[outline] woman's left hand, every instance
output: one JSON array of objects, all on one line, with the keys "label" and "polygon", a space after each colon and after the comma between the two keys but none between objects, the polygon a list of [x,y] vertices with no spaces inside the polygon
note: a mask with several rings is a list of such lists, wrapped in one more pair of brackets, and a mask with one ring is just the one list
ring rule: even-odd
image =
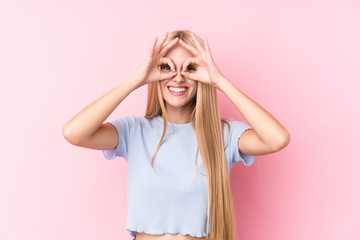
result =
[{"label": "woman's left hand", "polygon": [[[219,80],[221,80],[223,76],[222,74],[214,62],[214,61],[210,52],[209,46],[206,37],[204,43],[205,47],[203,47],[195,37],[194,33],[191,33],[192,38],[195,43],[196,47],[190,45],[181,40],[179,42],[182,46],[189,50],[194,56],[194,58],[189,58],[184,62],[181,74],[185,77],[189,79],[199,81],[216,87]],[[196,70],[190,71],[185,71],[189,65],[195,65]]]}]

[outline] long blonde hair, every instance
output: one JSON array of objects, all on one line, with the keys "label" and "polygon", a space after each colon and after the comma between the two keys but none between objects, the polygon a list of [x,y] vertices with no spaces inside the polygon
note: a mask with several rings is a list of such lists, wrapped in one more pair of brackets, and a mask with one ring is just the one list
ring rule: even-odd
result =
[{"label": "long blonde hair", "polygon": [[[197,94],[193,104],[193,110],[191,116],[191,121],[193,129],[196,135],[198,146],[207,175],[208,197],[208,202],[206,232],[206,238],[213,240],[236,240],[235,222],[233,210],[233,206],[227,162],[225,158],[223,133],[217,98],[216,88],[201,82],[197,82]],[[161,91],[159,82],[158,81],[148,85],[148,92],[146,113],[144,118],[152,118],[158,116],[162,116],[164,121],[164,127],[162,136],[156,149],[152,157],[151,163],[152,167],[157,152],[161,145],[166,133],[167,127],[167,116],[164,102]],[[195,47],[195,45],[188,30],[177,30],[168,34],[168,36],[163,45],[165,45],[175,38],[180,38],[185,42]],[[195,34],[196,37],[202,46],[204,46],[203,40]],[[211,217],[210,236],[208,236],[210,219]]]}]

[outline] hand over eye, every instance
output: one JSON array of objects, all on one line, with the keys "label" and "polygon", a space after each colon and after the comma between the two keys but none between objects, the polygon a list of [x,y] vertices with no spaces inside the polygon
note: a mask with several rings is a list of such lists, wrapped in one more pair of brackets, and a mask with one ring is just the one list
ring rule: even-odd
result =
[{"label": "hand over eye", "polygon": [[160,64],[160,69],[164,71],[171,71],[171,67],[167,64],[162,64],[161,66]]},{"label": "hand over eye", "polygon": [[[222,74],[216,65],[211,54],[206,37],[204,43],[204,48],[198,41],[193,33],[191,33],[193,39],[196,47],[194,47],[186,43],[182,40],[179,40],[179,43],[191,52],[195,57],[187,59],[183,66],[196,66],[196,70],[188,71],[182,71],[181,73],[183,76],[193,80],[199,81],[216,86],[217,81],[223,76]],[[182,69],[188,69],[187,67]]]},{"label": "hand over eye", "polygon": [[196,66],[192,64],[189,64],[186,68],[186,70],[192,72],[192,71],[196,71]]},{"label": "hand over eye", "polygon": [[[171,67],[167,64],[163,64],[159,66],[162,71],[172,71]],[[191,64],[190,64],[186,67],[186,71],[191,71],[189,72],[193,71],[196,71],[196,67]]]},{"label": "hand over eye", "polygon": [[[176,75],[176,72],[171,70],[171,69],[175,69],[173,62],[170,59],[162,57],[169,51],[169,49],[177,43],[179,39],[177,37],[164,46],[162,46],[166,39],[168,35],[167,31],[166,33],[160,41],[161,42],[157,42],[157,38],[154,39],[148,51],[147,55],[145,59],[134,75],[140,85],[151,83],[156,81],[160,81],[169,78],[171,78]],[[168,69],[164,72],[159,66],[164,64],[168,64],[170,68],[169,72]]]}]

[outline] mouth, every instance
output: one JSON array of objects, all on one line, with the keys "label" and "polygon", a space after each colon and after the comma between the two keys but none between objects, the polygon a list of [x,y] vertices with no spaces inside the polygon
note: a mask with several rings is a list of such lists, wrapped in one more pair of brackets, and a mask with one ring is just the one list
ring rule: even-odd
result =
[{"label": "mouth", "polygon": [[179,96],[183,95],[187,92],[189,88],[187,87],[178,87],[170,86],[166,88],[170,89],[169,90],[169,91],[172,95]]}]

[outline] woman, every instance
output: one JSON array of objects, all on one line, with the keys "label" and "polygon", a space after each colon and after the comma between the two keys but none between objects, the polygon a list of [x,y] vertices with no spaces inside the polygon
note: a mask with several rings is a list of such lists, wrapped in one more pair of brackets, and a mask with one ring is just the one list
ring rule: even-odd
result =
[{"label": "woman", "polygon": [[[63,128],[63,135],[71,144],[92,149],[101,149],[107,159],[113,159],[117,156],[124,157],[128,164],[128,215],[126,228],[136,240],[190,240],[195,239],[236,240],[229,174],[231,166],[239,161],[251,166],[256,155],[262,155],[279,151],[289,143],[290,136],[286,129],[269,113],[239,90],[220,72],[211,55],[207,39],[203,40],[198,36],[188,30],[168,32],[159,42],[154,39],[144,61],[135,73],[115,88],[96,100],[70,120]],[[148,97],[145,117],[128,116],[103,123],[115,109],[133,90],[148,84]],[[250,125],[234,120],[221,120],[218,107],[216,89],[222,91],[231,101]]]}]

